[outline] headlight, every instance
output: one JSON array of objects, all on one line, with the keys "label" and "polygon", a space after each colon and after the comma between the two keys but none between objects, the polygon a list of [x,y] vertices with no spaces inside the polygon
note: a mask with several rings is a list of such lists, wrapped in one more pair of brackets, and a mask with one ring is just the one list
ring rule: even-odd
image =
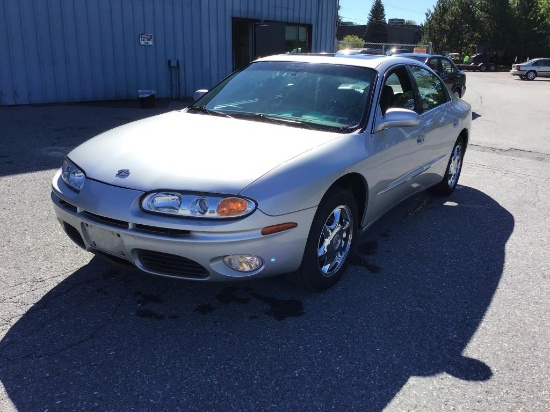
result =
[{"label": "headlight", "polygon": [[150,193],[145,196],[141,203],[143,209],[149,212],[186,217],[221,219],[243,217],[253,212],[256,207],[255,203],[251,200],[234,196],[227,196],[207,194],[208,195],[179,192],[172,192],[165,191]]},{"label": "headlight", "polygon": [[68,158],[64,160],[62,167],[62,173],[61,175],[64,182],[72,189],[78,192],[80,191],[83,185],[86,178],[85,173],[77,166],[71,161]]}]

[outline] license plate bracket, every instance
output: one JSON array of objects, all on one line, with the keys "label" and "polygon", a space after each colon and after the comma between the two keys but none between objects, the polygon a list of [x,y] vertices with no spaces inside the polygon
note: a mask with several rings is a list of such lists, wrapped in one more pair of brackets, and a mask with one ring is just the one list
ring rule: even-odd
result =
[{"label": "license plate bracket", "polygon": [[87,241],[93,248],[115,255],[125,257],[124,248],[124,243],[121,236],[118,232],[102,228],[96,225],[85,223],[82,229]]}]

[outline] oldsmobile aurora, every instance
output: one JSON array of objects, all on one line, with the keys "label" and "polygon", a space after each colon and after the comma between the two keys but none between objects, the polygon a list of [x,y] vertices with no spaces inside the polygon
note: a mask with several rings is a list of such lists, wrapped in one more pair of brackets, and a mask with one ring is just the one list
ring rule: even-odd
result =
[{"label": "oldsmobile aurora", "polygon": [[195,103],[185,109],[134,122],[103,133],[72,150],[53,179],[51,196],[55,213],[68,237],[83,249],[152,274],[201,281],[219,281],[286,274],[293,282],[320,292],[334,285],[342,276],[358,236],[388,210],[411,195],[426,189],[445,195],[452,193],[458,182],[471,128],[471,106],[450,92],[440,78],[422,63],[406,58],[378,56],[282,55],[261,58],[225,79],[209,91],[197,91]]}]

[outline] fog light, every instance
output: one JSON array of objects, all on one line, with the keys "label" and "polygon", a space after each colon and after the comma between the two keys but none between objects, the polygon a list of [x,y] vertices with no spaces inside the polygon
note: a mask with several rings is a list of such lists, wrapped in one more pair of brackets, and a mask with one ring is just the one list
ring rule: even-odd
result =
[{"label": "fog light", "polygon": [[250,272],[255,271],[259,269],[263,266],[263,261],[260,257],[248,255],[231,255],[223,258],[224,263],[232,269],[241,272]]}]

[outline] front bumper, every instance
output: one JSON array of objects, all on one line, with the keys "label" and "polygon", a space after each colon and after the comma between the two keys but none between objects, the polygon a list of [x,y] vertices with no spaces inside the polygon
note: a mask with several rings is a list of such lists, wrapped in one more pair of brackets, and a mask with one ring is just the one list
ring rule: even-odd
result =
[{"label": "front bumper", "polygon": [[[143,192],[108,185],[88,179],[84,188],[79,194],[66,187],[58,171],[52,183],[52,200],[55,214],[68,236],[83,249],[121,262],[128,263],[145,272],[164,276],[203,281],[227,281],[235,278],[272,276],[294,271],[300,266],[309,230],[315,212],[314,208],[279,216],[269,216],[258,210],[245,218],[228,221],[198,220],[156,215],[143,212],[139,204]],[[262,258],[264,265],[254,272],[240,272],[230,268],[222,261],[225,256],[236,254],[256,255]],[[265,236],[260,233],[263,227],[294,221],[299,226],[287,231]]]}]

